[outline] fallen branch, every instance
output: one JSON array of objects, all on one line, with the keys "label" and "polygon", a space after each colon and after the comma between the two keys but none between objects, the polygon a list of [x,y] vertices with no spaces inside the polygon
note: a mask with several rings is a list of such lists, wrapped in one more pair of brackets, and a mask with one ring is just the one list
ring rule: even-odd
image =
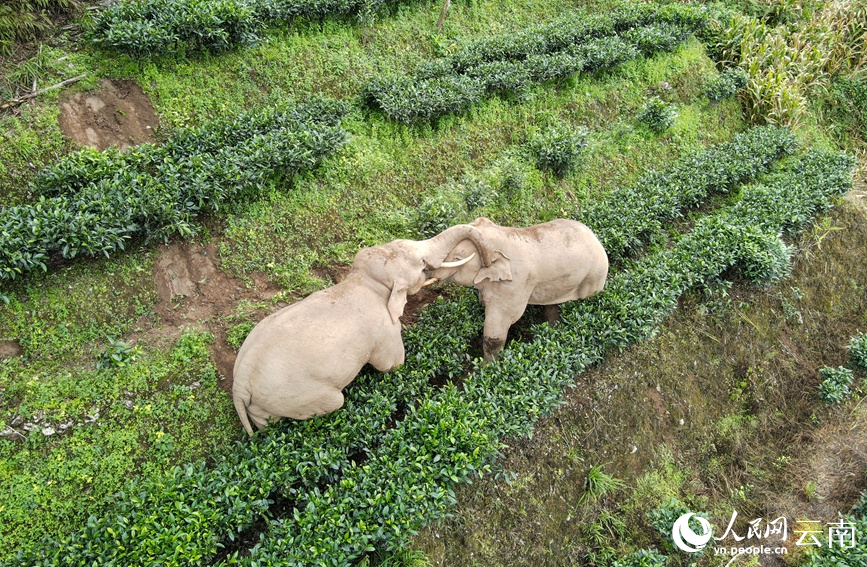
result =
[{"label": "fallen branch", "polygon": [[4,110],[11,107],[19,105],[47,91],[63,87],[76,82],[86,76],[86,73],[84,73],[45,88],[27,94],[0,105],[0,110]]}]

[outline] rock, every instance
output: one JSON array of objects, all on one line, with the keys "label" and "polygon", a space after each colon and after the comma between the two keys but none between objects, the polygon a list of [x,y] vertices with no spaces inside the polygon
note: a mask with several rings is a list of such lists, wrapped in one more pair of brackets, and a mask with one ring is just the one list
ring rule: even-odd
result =
[{"label": "rock", "polygon": [[0,437],[5,439],[12,440],[23,437],[21,433],[11,427],[7,426],[4,430],[0,431]]},{"label": "rock", "polygon": [[11,427],[15,428],[20,427],[24,422],[24,418],[19,415],[15,415],[12,419],[10,423]]},{"label": "rock", "polygon": [[47,437],[56,434],[56,430],[52,427],[48,426],[41,429],[42,434]]}]

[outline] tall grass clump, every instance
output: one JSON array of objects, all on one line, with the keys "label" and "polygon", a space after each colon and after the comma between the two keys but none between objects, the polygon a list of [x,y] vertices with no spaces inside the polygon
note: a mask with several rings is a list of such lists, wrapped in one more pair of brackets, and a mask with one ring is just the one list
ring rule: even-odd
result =
[{"label": "tall grass clump", "polygon": [[52,29],[51,16],[62,15],[77,15],[81,10],[83,3],[79,0],[8,0],[0,4],[0,56],[13,56],[15,43],[35,40]]}]

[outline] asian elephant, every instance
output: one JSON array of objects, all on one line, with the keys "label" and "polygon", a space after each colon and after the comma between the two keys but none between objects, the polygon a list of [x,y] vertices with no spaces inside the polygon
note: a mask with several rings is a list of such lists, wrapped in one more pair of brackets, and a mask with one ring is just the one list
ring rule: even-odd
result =
[{"label": "asian elephant", "polygon": [[445,257],[459,242],[466,240],[484,257],[482,263],[488,265],[490,254],[476,226],[457,225],[430,239],[422,241],[396,240],[383,245],[362,249],[356,254],[349,273],[340,283],[315,293],[266,317],[256,325],[242,344],[234,365],[233,400],[243,426],[252,435],[251,422],[262,429],[270,419],[286,417],[301,420],[335,411],[344,404],[342,389],[354,379],[365,363],[369,363],[380,371],[387,372],[404,363],[405,354],[399,318],[402,314],[409,295],[415,294],[427,283],[432,283],[427,274],[434,269],[451,267],[443,262]]},{"label": "asian elephant", "polygon": [[476,287],[485,309],[483,352],[485,360],[490,362],[504,346],[510,326],[522,316],[528,304],[551,306],[545,310],[549,321],[553,321],[558,312],[557,305],[566,301],[590,297],[602,289],[606,281],[609,265],[607,254],[594,233],[582,223],[568,219],[559,219],[525,228],[502,227],[481,216],[471,223],[481,234],[492,255],[490,264],[483,266],[472,254],[476,252],[474,244],[467,240],[462,241],[445,257],[448,262],[471,259],[460,266],[442,266],[429,273],[435,278]]}]

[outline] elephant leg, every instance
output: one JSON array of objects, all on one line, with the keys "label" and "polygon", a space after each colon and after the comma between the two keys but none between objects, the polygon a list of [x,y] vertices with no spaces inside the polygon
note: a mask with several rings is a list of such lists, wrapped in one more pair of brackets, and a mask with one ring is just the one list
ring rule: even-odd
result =
[{"label": "elephant leg", "polygon": [[560,319],[560,309],[558,303],[553,305],[547,305],[543,306],[544,320],[550,325],[557,323]]},{"label": "elephant leg", "polygon": [[369,362],[373,367],[382,372],[390,372],[405,362],[405,350],[400,332],[393,336],[389,336],[386,341],[375,350],[371,355]]},{"label": "elephant leg", "polygon": [[506,310],[497,308],[486,308],[484,329],[483,352],[484,358],[486,362],[491,362],[503,348],[506,342],[509,329],[522,315],[526,307],[526,303],[520,305],[520,309],[515,308]]}]

